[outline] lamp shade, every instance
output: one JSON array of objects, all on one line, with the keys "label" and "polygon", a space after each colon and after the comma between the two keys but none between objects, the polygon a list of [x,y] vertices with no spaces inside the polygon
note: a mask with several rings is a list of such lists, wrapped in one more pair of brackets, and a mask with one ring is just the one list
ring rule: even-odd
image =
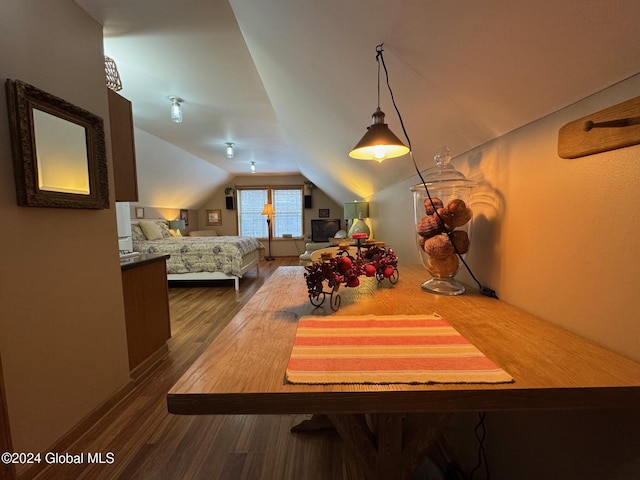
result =
[{"label": "lamp shade", "polygon": [[384,120],[384,114],[378,106],[376,111],[372,116],[373,124],[369,126],[367,132],[357,144],[349,153],[352,158],[364,160],[374,160],[381,162],[386,159],[400,156],[408,153],[409,149],[388,127]]},{"label": "lamp shade", "polygon": [[169,228],[173,230],[178,230],[183,229],[187,226],[185,224],[185,220],[180,219],[176,219],[174,220],[170,220],[169,223]]},{"label": "lamp shade", "polygon": [[264,204],[263,210],[261,214],[271,216],[275,214],[275,212],[272,204]]},{"label": "lamp shade", "polygon": [[361,218],[369,218],[369,206],[368,202],[348,202],[344,204],[344,218],[351,220]]}]

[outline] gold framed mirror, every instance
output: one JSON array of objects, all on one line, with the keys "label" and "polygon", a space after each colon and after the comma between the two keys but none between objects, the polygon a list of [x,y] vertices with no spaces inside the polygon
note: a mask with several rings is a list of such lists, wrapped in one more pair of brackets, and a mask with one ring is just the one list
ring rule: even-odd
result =
[{"label": "gold framed mirror", "polygon": [[19,206],[94,209],[109,208],[108,176],[103,119],[66,101],[19,80],[7,79],[6,88],[17,198]]}]

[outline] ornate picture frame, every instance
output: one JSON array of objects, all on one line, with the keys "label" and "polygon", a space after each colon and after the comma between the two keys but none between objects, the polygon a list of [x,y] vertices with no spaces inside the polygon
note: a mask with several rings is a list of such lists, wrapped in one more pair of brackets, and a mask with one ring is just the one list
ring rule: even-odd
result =
[{"label": "ornate picture frame", "polygon": [[189,224],[189,215],[188,210],[184,209],[180,209],[179,215],[179,219],[185,221],[185,226],[188,226]]},{"label": "ornate picture frame", "polygon": [[211,209],[206,211],[206,226],[221,226],[222,224],[221,209]]}]

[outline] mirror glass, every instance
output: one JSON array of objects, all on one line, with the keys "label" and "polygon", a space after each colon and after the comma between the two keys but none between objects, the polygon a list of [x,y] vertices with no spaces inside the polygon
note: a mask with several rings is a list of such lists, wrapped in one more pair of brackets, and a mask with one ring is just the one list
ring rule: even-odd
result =
[{"label": "mirror glass", "polygon": [[33,109],[35,145],[38,179],[38,189],[43,190],[88,195],[90,191],[87,159],[88,155],[85,138],[86,134],[85,128],[59,118],[37,109]]}]

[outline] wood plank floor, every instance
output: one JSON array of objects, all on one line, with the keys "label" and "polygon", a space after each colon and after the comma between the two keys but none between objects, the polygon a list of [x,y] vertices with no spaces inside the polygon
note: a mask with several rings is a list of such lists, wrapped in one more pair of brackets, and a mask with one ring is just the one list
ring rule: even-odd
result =
[{"label": "wood plank floor", "polygon": [[[162,479],[217,480],[255,479],[358,480],[363,478],[339,437],[333,431],[311,434],[291,434],[288,429],[307,417],[299,415],[245,416],[178,416],[167,414],[166,392],[273,272],[280,265],[297,265],[297,257],[261,262],[259,275],[253,269],[241,280],[239,293],[234,290],[231,282],[227,285],[176,287],[169,288],[172,333],[168,356],[136,384],[134,391],[99,420],[66,450],[72,454],[85,453],[85,461],[80,465],[51,465],[34,477],[39,480],[52,479]],[[90,452],[113,453],[113,464],[87,464],[86,454]]]}]

